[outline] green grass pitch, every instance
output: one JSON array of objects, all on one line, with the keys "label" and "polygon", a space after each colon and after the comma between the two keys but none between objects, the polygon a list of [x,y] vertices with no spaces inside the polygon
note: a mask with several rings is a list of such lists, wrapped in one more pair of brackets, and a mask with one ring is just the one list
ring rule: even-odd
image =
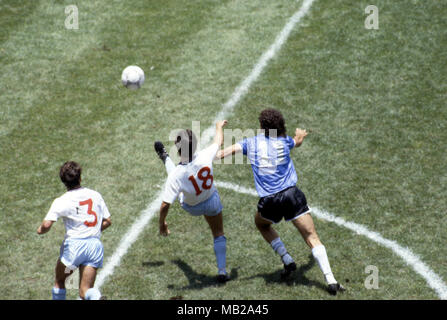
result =
[{"label": "green grass pitch", "polygon": [[[169,133],[176,128],[191,127],[191,121],[201,121],[202,130],[213,124],[215,116],[300,5],[302,1],[220,0],[127,0],[78,0],[30,1],[0,0],[0,299],[50,299],[55,265],[65,230],[59,221],[47,235],[39,237],[35,231],[55,198],[65,191],[58,177],[58,167],[67,160],[76,160],[83,165],[83,185],[101,192],[111,212],[113,224],[102,236],[106,262],[132,224],[158,193],[167,175],[153,150],[153,142],[158,139],[170,146]],[[283,46],[230,115],[228,128],[256,129],[258,112],[267,107],[276,107],[284,113],[290,135],[297,126],[311,131],[303,145],[292,153],[300,186],[311,205],[365,226],[411,250],[440,277],[447,280],[447,215],[447,105],[447,7],[445,1],[316,0]],[[167,238],[159,238],[156,218],[147,226],[100,290],[110,299],[282,299],[439,299],[423,278],[392,251],[335,224],[314,218],[318,233],[326,247],[335,277],[349,290],[335,298],[325,293],[323,276],[298,232],[287,222],[276,227],[299,269],[290,282],[280,282],[281,261],[257,231],[253,221],[257,198],[220,188],[224,209],[224,225],[228,243],[227,265],[235,279],[222,287],[214,284],[215,264],[211,234],[203,218],[191,217],[175,204],[167,217],[171,235]],[[215,179],[253,188],[253,177],[249,165],[215,165]],[[146,71],[146,81],[139,91],[126,90],[120,83],[121,70],[134,63]],[[371,3],[379,7],[379,30],[365,30],[365,7]],[[79,30],[65,29],[65,7],[74,3],[79,9]],[[379,271],[379,289],[365,289],[366,266],[375,265]],[[78,290],[68,290],[67,298],[76,299]]]}]

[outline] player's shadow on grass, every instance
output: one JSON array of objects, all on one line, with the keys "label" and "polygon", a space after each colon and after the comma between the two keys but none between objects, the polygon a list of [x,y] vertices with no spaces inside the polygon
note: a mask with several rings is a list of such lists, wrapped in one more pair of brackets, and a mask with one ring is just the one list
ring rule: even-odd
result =
[{"label": "player's shadow on grass", "polygon": [[312,255],[309,255],[309,259],[308,263],[304,265],[298,266],[297,270],[292,273],[287,279],[281,279],[281,272],[283,269],[278,270],[271,273],[267,273],[255,275],[246,279],[251,279],[260,277],[264,278],[267,284],[276,283],[283,283],[290,286],[295,285],[301,285],[309,287],[317,287],[321,289],[326,291],[326,286],[320,282],[311,280],[305,277],[305,273],[309,270],[315,265],[315,261]]},{"label": "player's shadow on grass", "polygon": [[[183,271],[189,282],[190,283],[186,286],[179,288],[183,290],[186,289],[201,289],[212,286],[221,285],[217,281],[217,275],[213,276],[208,275],[200,274],[196,272],[186,263],[182,260],[179,259],[171,261],[175,264]],[[233,280],[238,277],[238,273],[237,268],[233,268],[230,273],[230,279]],[[173,289],[175,285],[169,285],[168,288]]]},{"label": "player's shadow on grass", "polygon": [[148,262],[144,262],[143,261],[142,266],[149,267],[158,267],[164,265],[164,262],[160,261],[146,261]]}]

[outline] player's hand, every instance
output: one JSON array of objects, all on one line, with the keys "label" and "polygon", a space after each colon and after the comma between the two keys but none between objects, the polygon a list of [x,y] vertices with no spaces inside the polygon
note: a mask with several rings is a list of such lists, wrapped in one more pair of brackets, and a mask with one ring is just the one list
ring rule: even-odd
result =
[{"label": "player's hand", "polygon": [[170,231],[169,231],[167,223],[166,222],[162,224],[160,224],[159,229],[159,234],[163,236],[168,236],[170,233]]},{"label": "player's hand", "polygon": [[229,122],[226,120],[221,120],[223,121],[219,121],[216,123],[216,127],[218,128],[222,128]]},{"label": "player's hand", "polygon": [[295,135],[297,137],[301,139],[307,136],[308,134],[306,130],[304,129],[305,130],[298,128],[296,128]]}]

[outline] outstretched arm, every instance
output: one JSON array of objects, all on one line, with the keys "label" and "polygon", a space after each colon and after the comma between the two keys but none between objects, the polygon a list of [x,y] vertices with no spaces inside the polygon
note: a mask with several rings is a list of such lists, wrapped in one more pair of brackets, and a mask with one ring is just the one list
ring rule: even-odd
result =
[{"label": "outstretched arm", "polygon": [[159,227],[159,231],[160,235],[167,236],[170,234],[167,223],[166,222],[166,218],[169,210],[170,204],[163,201],[160,208]]},{"label": "outstretched arm", "polygon": [[217,160],[218,159],[221,159],[234,154],[242,151],[242,147],[238,143],[221,150],[219,150],[216,155]]},{"label": "outstretched arm", "polygon": [[295,137],[293,138],[295,142],[295,147],[299,147],[302,143],[304,139],[307,135],[308,134],[306,130],[304,130],[297,128],[295,132]]}]

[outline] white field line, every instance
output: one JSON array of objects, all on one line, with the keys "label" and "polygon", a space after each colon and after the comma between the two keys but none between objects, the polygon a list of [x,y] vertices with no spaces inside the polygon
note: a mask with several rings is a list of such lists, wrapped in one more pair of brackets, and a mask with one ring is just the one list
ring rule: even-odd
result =
[{"label": "white field line", "polygon": [[[276,38],[274,42],[264,54],[260,58],[252,70],[248,77],[246,77],[240,85],[236,88],[231,97],[223,106],[220,112],[216,115],[215,121],[226,119],[235,106],[248,91],[250,87],[258,78],[271,59],[279,52],[282,46],[287,40],[294,27],[309,11],[314,1],[315,0],[304,0],[304,1],[301,7],[289,20],[285,26]],[[207,145],[214,134],[215,127],[211,126],[203,132],[201,142],[202,145]]]},{"label": "white field line", "polygon": [[140,234],[160,207],[162,194],[159,192],[156,199],[151,202],[145,210],[141,213],[139,218],[134,222],[125,235],[121,240],[119,245],[113,254],[107,261],[107,262],[96,278],[95,285],[98,289],[103,285],[108,276],[112,275],[114,271],[115,267],[119,265],[122,258],[127,252],[130,247],[137,239]]},{"label": "white field line", "polygon": [[[308,12],[314,0],[304,0],[303,4],[299,10],[293,15],[277,37],[275,41],[265,53],[261,57],[248,77],[236,88],[231,97],[224,105],[222,109],[215,119],[215,122],[221,119],[229,113],[240,100],[242,96],[246,93],[252,84],[259,76],[270,60],[277,54],[281,47],[286,41],[291,32],[295,26]],[[122,257],[126,254],[131,245],[135,242],[139,235],[147,224],[157,211],[161,203],[161,190],[156,197],[140,215],[140,216],[132,225],[122,239],[118,247],[113,254],[107,261],[104,268],[100,272],[97,277],[95,286],[99,289],[108,277],[113,274],[115,267],[119,265]],[[206,144],[211,140],[215,126],[213,124],[203,132],[201,143]]]},{"label": "white field line", "polygon": [[[347,221],[328,212],[317,208],[311,208],[312,213],[320,219],[335,223],[352,231],[359,235],[362,235],[379,244],[391,250],[405,261],[413,270],[424,278],[429,286],[436,292],[440,299],[447,300],[447,287],[441,278],[416,255],[409,249],[403,247],[396,242],[383,237],[378,233],[370,230],[365,226],[352,222]],[[232,190],[239,193],[258,197],[256,190],[242,187],[232,183],[224,182],[215,182],[218,187]]]}]

